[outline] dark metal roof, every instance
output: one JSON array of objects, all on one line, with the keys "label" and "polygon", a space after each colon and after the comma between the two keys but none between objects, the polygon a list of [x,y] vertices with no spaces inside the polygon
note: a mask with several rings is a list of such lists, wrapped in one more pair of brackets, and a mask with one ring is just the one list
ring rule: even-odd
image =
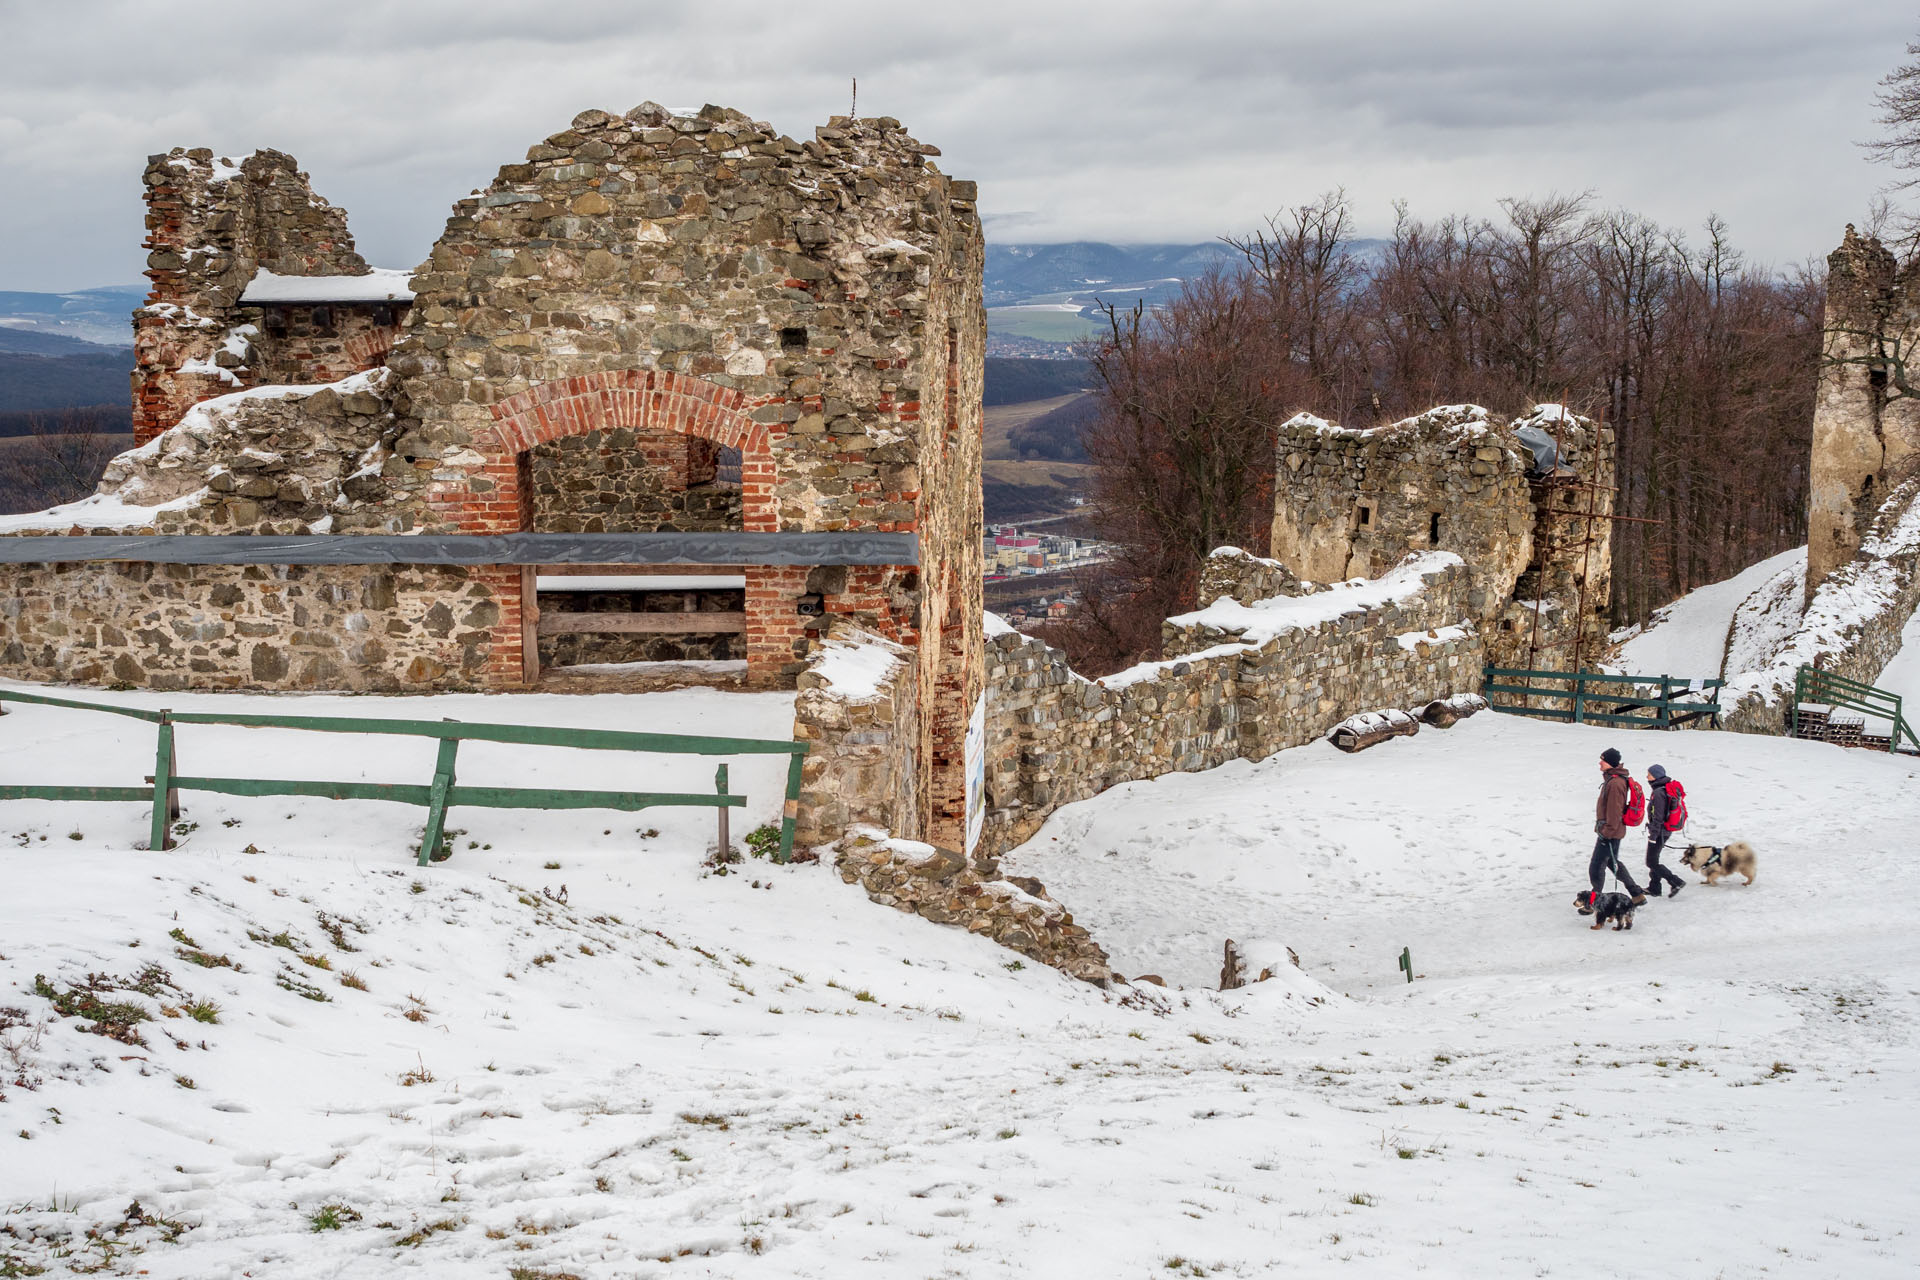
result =
[{"label": "dark metal roof", "polygon": [[478,564],[540,565],[549,564],[847,565],[918,565],[919,551],[916,533],[843,532],[775,532],[771,533],[719,533],[435,535],[145,535],[0,536],[0,563],[47,563],[97,561],[199,564]]}]

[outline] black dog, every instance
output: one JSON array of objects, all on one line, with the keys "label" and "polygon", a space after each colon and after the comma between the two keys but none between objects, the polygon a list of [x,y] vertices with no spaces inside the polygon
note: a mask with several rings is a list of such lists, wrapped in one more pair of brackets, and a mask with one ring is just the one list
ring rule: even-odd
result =
[{"label": "black dog", "polygon": [[1592,930],[1601,930],[1610,919],[1614,922],[1614,931],[1631,930],[1633,923],[1634,909],[1630,898],[1625,894],[1616,892],[1598,893],[1590,890],[1577,893],[1574,900],[1581,914],[1593,914],[1596,918]]}]

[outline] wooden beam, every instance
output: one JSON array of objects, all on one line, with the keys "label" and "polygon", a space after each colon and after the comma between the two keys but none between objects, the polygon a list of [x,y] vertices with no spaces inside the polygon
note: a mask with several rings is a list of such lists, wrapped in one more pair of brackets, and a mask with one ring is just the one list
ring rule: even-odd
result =
[{"label": "wooden beam", "polygon": [[583,612],[571,613],[545,612],[537,622],[539,635],[590,634],[599,633],[700,634],[745,633],[747,615],[742,611],[689,612],[611,613]]},{"label": "wooden beam", "polygon": [[537,567],[528,565],[520,567],[522,669],[522,683],[531,688],[539,683],[540,665],[537,639],[540,613],[537,588]]}]

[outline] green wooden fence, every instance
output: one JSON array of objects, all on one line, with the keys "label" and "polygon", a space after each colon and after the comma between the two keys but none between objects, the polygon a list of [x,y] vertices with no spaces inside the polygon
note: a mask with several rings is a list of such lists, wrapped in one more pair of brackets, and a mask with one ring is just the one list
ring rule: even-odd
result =
[{"label": "green wooden fence", "polygon": [[[1802,664],[1796,673],[1795,698],[1790,717],[1790,733],[1796,737],[1802,736],[1802,703],[1856,711],[1890,722],[1887,749],[1896,752],[1909,750],[1920,751],[1920,740],[1903,716],[1903,700],[1900,696],[1865,683]],[[1902,739],[1913,745],[1910,749],[1902,746]]]},{"label": "green wooden fence", "polygon": [[[745,805],[746,797],[728,793],[728,766],[717,769],[715,794],[472,786],[456,782],[456,756],[462,740],[584,749],[715,756],[786,754],[790,758],[777,861],[785,863],[791,856],[806,744],[802,742],[523,725],[369,718],[150,711],[0,689],[0,704],[8,701],[113,714],[156,724],[158,737],[153,775],[141,787],[0,784],[0,798],[153,803],[150,849],[172,848],[168,826],[180,816],[179,792],[198,791],[244,796],[299,796],[390,801],[427,807],[427,821],[418,859],[425,866],[442,840],[447,810],[457,806],[536,809],[610,809],[631,811],[667,805],[716,808],[722,850],[728,845],[728,809]],[[434,776],[424,785],[185,776],[178,772],[174,729],[181,724],[433,738],[439,741]]]},{"label": "green wooden fence", "polygon": [[[1721,679],[1695,680],[1680,677],[1497,668],[1485,666],[1483,692],[1493,710],[1576,723],[1591,723],[1666,730],[1705,718],[1717,721]],[[1535,699],[1565,702],[1567,706],[1534,706]],[[1518,704],[1500,701],[1501,696],[1521,699]]]}]

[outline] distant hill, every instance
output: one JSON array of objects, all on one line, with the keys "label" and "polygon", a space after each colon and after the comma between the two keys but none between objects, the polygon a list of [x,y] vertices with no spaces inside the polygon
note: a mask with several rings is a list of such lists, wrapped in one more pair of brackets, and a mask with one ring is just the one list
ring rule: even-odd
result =
[{"label": "distant hill", "polygon": [[43,355],[0,350],[0,412],[57,409],[78,406],[130,406],[131,399],[129,378],[133,365],[132,348],[81,344],[77,354]]},{"label": "distant hill", "polygon": [[[146,301],[145,286],[113,286],[54,294],[0,290],[0,333],[12,338],[22,334],[56,335],[102,345],[126,346],[132,341],[131,312]],[[24,350],[18,346],[0,345],[0,350]]]},{"label": "distant hill", "polygon": [[1090,366],[1082,359],[1058,359],[998,358],[989,356],[985,361],[983,404],[987,406],[1005,405],[1052,398],[1081,391],[1092,385],[1093,375]]}]

